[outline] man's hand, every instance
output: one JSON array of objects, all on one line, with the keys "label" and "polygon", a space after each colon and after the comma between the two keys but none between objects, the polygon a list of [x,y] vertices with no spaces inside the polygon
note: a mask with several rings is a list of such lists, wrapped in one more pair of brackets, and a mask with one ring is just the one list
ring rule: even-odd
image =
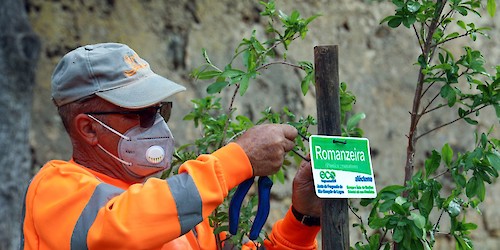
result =
[{"label": "man's hand", "polygon": [[235,142],[241,146],[247,155],[253,168],[253,172],[254,176],[265,176],[274,174],[279,170],[284,160],[285,153],[293,149],[295,144],[294,140],[298,133],[296,129],[290,125],[278,124],[267,124],[263,125],[258,125],[251,128],[238,138]]},{"label": "man's hand", "polygon": [[[292,202],[293,207],[300,213],[306,215],[317,217],[321,217],[321,199],[316,195],[314,185],[312,171],[312,166],[310,161],[302,161],[300,166],[295,176],[293,181]],[[309,156],[306,158],[310,158]]]}]

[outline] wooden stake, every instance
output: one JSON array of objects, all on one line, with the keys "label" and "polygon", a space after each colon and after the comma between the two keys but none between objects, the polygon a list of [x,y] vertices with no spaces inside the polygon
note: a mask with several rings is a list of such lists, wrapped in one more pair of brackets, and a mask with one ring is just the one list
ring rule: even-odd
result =
[{"label": "wooden stake", "polygon": [[[316,99],[317,110],[318,132],[319,135],[341,135],[340,112],[340,91],[338,65],[338,45],[330,46],[317,46],[314,48]],[[348,207],[348,199],[323,199],[322,204],[321,229],[322,231],[322,250],[349,250],[349,230]]]}]

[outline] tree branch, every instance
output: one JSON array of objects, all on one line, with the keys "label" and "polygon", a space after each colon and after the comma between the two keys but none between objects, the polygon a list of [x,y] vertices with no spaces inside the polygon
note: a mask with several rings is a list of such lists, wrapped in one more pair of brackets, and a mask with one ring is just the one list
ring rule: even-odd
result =
[{"label": "tree branch", "polygon": [[295,64],[290,63],[285,61],[279,61],[275,62],[271,62],[263,65],[257,68],[256,71],[259,71],[270,66],[270,65],[279,64],[287,65],[289,66],[303,70],[304,70],[304,67],[299,66]]},{"label": "tree branch", "polygon": [[419,139],[424,136],[430,133],[443,127],[447,126],[456,122],[463,119],[469,115],[478,111],[488,106],[489,105],[484,105],[481,107],[476,109],[469,112],[465,115],[463,117],[459,117],[451,121],[440,125],[423,133],[418,136],[417,135],[417,139]]}]

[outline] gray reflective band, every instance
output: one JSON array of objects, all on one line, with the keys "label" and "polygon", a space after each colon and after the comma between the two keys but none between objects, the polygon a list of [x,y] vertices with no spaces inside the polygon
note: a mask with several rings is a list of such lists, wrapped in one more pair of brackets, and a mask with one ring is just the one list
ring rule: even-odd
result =
[{"label": "gray reflective band", "polygon": [[88,231],[93,224],[99,210],[112,198],[121,194],[124,190],[118,188],[108,184],[102,183],[95,187],[94,192],[88,202],[86,206],[82,212],[76,224],[72,235],[71,242],[71,249],[88,249],[87,244],[87,239]]},{"label": "gray reflective band", "polygon": [[166,180],[170,188],[173,197],[176,204],[177,211],[181,228],[181,235],[187,233],[203,220],[202,215],[202,202],[201,197],[195,184],[191,176],[186,173],[182,173],[171,177]]}]

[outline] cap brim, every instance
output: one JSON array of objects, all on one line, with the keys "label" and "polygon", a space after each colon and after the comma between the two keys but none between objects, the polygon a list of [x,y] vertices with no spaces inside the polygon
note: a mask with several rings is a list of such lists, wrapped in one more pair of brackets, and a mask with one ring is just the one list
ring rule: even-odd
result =
[{"label": "cap brim", "polygon": [[118,106],[126,108],[135,109],[147,107],[156,104],[177,93],[186,90],[186,88],[176,83],[156,74],[151,75],[133,83],[121,87],[95,93],[96,95]]}]

